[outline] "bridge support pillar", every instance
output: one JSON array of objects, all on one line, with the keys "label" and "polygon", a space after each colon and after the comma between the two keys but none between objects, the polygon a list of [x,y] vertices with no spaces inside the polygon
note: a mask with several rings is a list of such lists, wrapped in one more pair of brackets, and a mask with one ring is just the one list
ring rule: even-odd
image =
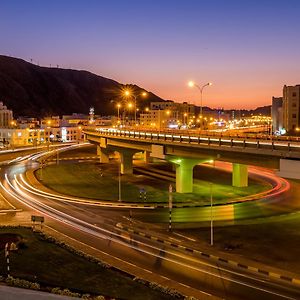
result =
[{"label": "bridge support pillar", "polygon": [[148,151],[144,151],[143,154],[144,161],[145,163],[149,163],[150,161],[150,152]]},{"label": "bridge support pillar", "polygon": [[243,164],[233,163],[232,168],[232,185],[235,187],[247,187],[248,185],[248,166]]},{"label": "bridge support pillar", "polygon": [[278,173],[277,171],[277,175],[282,176],[280,177],[295,179],[300,179],[300,175],[299,171],[300,165],[300,161],[298,160],[284,159],[280,159],[280,167]]},{"label": "bridge support pillar", "polygon": [[137,152],[139,151],[135,150],[131,150],[125,149],[119,150],[120,149],[116,150],[120,154],[121,166],[121,174],[132,174],[133,172],[133,155]]},{"label": "bridge support pillar", "polygon": [[98,145],[97,146],[97,154],[100,158],[100,163],[108,163],[109,161],[109,153],[106,149],[102,148]]},{"label": "bridge support pillar", "polygon": [[179,158],[177,159],[169,159],[169,161],[176,165],[176,192],[181,193],[192,193],[193,191],[193,168],[201,161],[197,159]]}]

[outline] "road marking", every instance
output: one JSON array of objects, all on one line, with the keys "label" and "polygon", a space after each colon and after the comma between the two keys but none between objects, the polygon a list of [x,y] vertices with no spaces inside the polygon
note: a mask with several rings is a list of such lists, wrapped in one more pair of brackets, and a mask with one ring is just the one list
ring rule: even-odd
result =
[{"label": "road marking", "polygon": [[182,237],[191,241],[196,242],[196,240],[192,238],[185,236],[176,232],[173,232],[174,234]]}]

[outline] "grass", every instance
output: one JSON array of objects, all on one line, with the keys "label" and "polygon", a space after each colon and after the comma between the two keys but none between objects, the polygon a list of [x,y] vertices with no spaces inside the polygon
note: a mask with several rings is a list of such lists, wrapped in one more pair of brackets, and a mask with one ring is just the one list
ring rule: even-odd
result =
[{"label": "grass", "polygon": [[[97,162],[73,163],[67,162],[62,162],[58,165],[50,165],[43,169],[43,184],[60,193],[87,198],[114,201],[118,200],[118,167],[116,163],[105,164],[101,164]],[[223,203],[233,199],[257,193],[270,188],[269,184],[249,179],[249,187],[243,188],[231,187],[231,174],[226,172],[219,171],[217,172],[206,167],[197,167],[195,171],[194,189],[194,193],[185,194],[173,193],[173,202],[196,202],[203,205],[209,203],[210,195],[210,182],[206,181],[208,177],[213,183],[214,203]],[[163,203],[168,201],[168,187],[171,182],[141,175],[122,175],[122,200],[128,202],[146,202]],[[140,200],[140,189],[145,189],[147,193],[146,200],[143,193]],[[36,173],[40,179],[40,170]],[[167,164],[157,165],[162,168]]]},{"label": "grass", "polygon": [[[29,229],[23,228],[12,228],[8,229],[0,228],[0,236],[5,233],[21,235],[27,246],[23,249],[19,249],[16,253],[11,252],[10,258],[11,274],[12,276],[40,283],[45,286],[60,287],[67,288],[77,292],[86,293],[98,294],[121,299],[138,299],[153,300],[160,299],[164,300],[172,299],[172,297],[153,290],[135,281],[115,270],[104,268],[97,264],[89,261],[53,243],[47,241],[38,234],[33,232]],[[0,274],[6,275],[6,264],[2,248],[0,254]]]},{"label": "grass", "polygon": [[[214,248],[226,252],[231,253],[259,262],[275,267],[300,274],[300,258],[299,254],[300,244],[300,221],[299,216],[290,216],[278,217],[276,221],[268,222],[268,220],[263,220],[259,223],[255,224],[239,225],[220,227],[215,226],[214,231]],[[210,234],[210,228],[205,228],[181,230],[182,234],[186,234],[197,239],[202,243],[205,241],[207,246],[209,244]]]}]

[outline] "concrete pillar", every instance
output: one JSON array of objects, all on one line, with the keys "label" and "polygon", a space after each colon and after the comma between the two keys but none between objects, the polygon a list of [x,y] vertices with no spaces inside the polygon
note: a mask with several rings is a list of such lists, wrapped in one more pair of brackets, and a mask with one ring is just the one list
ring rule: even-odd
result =
[{"label": "concrete pillar", "polygon": [[101,148],[100,145],[97,145],[97,156],[100,156],[101,152]]},{"label": "concrete pillar", "polygon": [[150,161],[150,152],[148,151],[144,151],[143,155],[144,161],[145,163],[149,163]]},{"label": "concrete pillar", "polygon": [[132,174],[133,172],[133,165],[132,160],[133,162],[133,156],[135,152],[124,150],[120,151],[117,151],[120,153],[121,167],[121,174]]},{"label": "concrete pillar", "polygon": [[277,173],[277,175],[285,178],[298,179],[300,179],[300,171],[299,173],[300,167],[300,161],[298,160],[284,159],[280,159],[280,165],[279,170]]},{"label": "concrete pillar", "polygon": [[232,172],[232,185],[235,187],[247,187],[248,185],[248,166],[243,164],[233,163]]},{"label": "concrete pillar", "polygon": [[194,166],[198,164],[201,161],[197,159],[179,158],[177,159],[172,159],[168,160],[170,161],[176,165],[176,192],[181,193],[192,193],[193,191],[193,170]]},{"label": "concrete pillar", "polygon": [[100,163],[108,163],[109,161],[109,152],[105,149],[100,147],[100,145],[97,145],[97,154],[100,158]]}]

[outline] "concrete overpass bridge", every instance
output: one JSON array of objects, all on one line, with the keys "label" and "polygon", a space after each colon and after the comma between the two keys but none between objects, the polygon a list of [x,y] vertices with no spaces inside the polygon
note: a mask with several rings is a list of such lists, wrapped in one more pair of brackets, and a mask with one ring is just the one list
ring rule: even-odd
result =
[{"label": "concrete overpass bridge", "polygon": [[268,140],[231,138],[190,135],[181,135],[180,132],[173,134],[165,132],[156,132],[137,130],[123,130],[99,127],[101,128],[84,128],[84,132],[87,140],[97,145],[97,152],[100,156],[100,161],[104,163],[109,161],[109,153],[116,151],[120,153],[121,163],[121,174],[132,173],[132,163],[133,155],[138,152],[144,152],[144,158],[146,162],[152,157],[166,160],[174,164],[176,168],[176,191],[180,193],[188,193],[193,191],[193,168],[197,164],[215,160],[231,162],[233,166],[232,171],[232,182],[233,186],[244,187],[248,185],[248,165],[253,165],[271,168],[279,169],[278,175],[283,177],[300,179],[300,143]]}]

